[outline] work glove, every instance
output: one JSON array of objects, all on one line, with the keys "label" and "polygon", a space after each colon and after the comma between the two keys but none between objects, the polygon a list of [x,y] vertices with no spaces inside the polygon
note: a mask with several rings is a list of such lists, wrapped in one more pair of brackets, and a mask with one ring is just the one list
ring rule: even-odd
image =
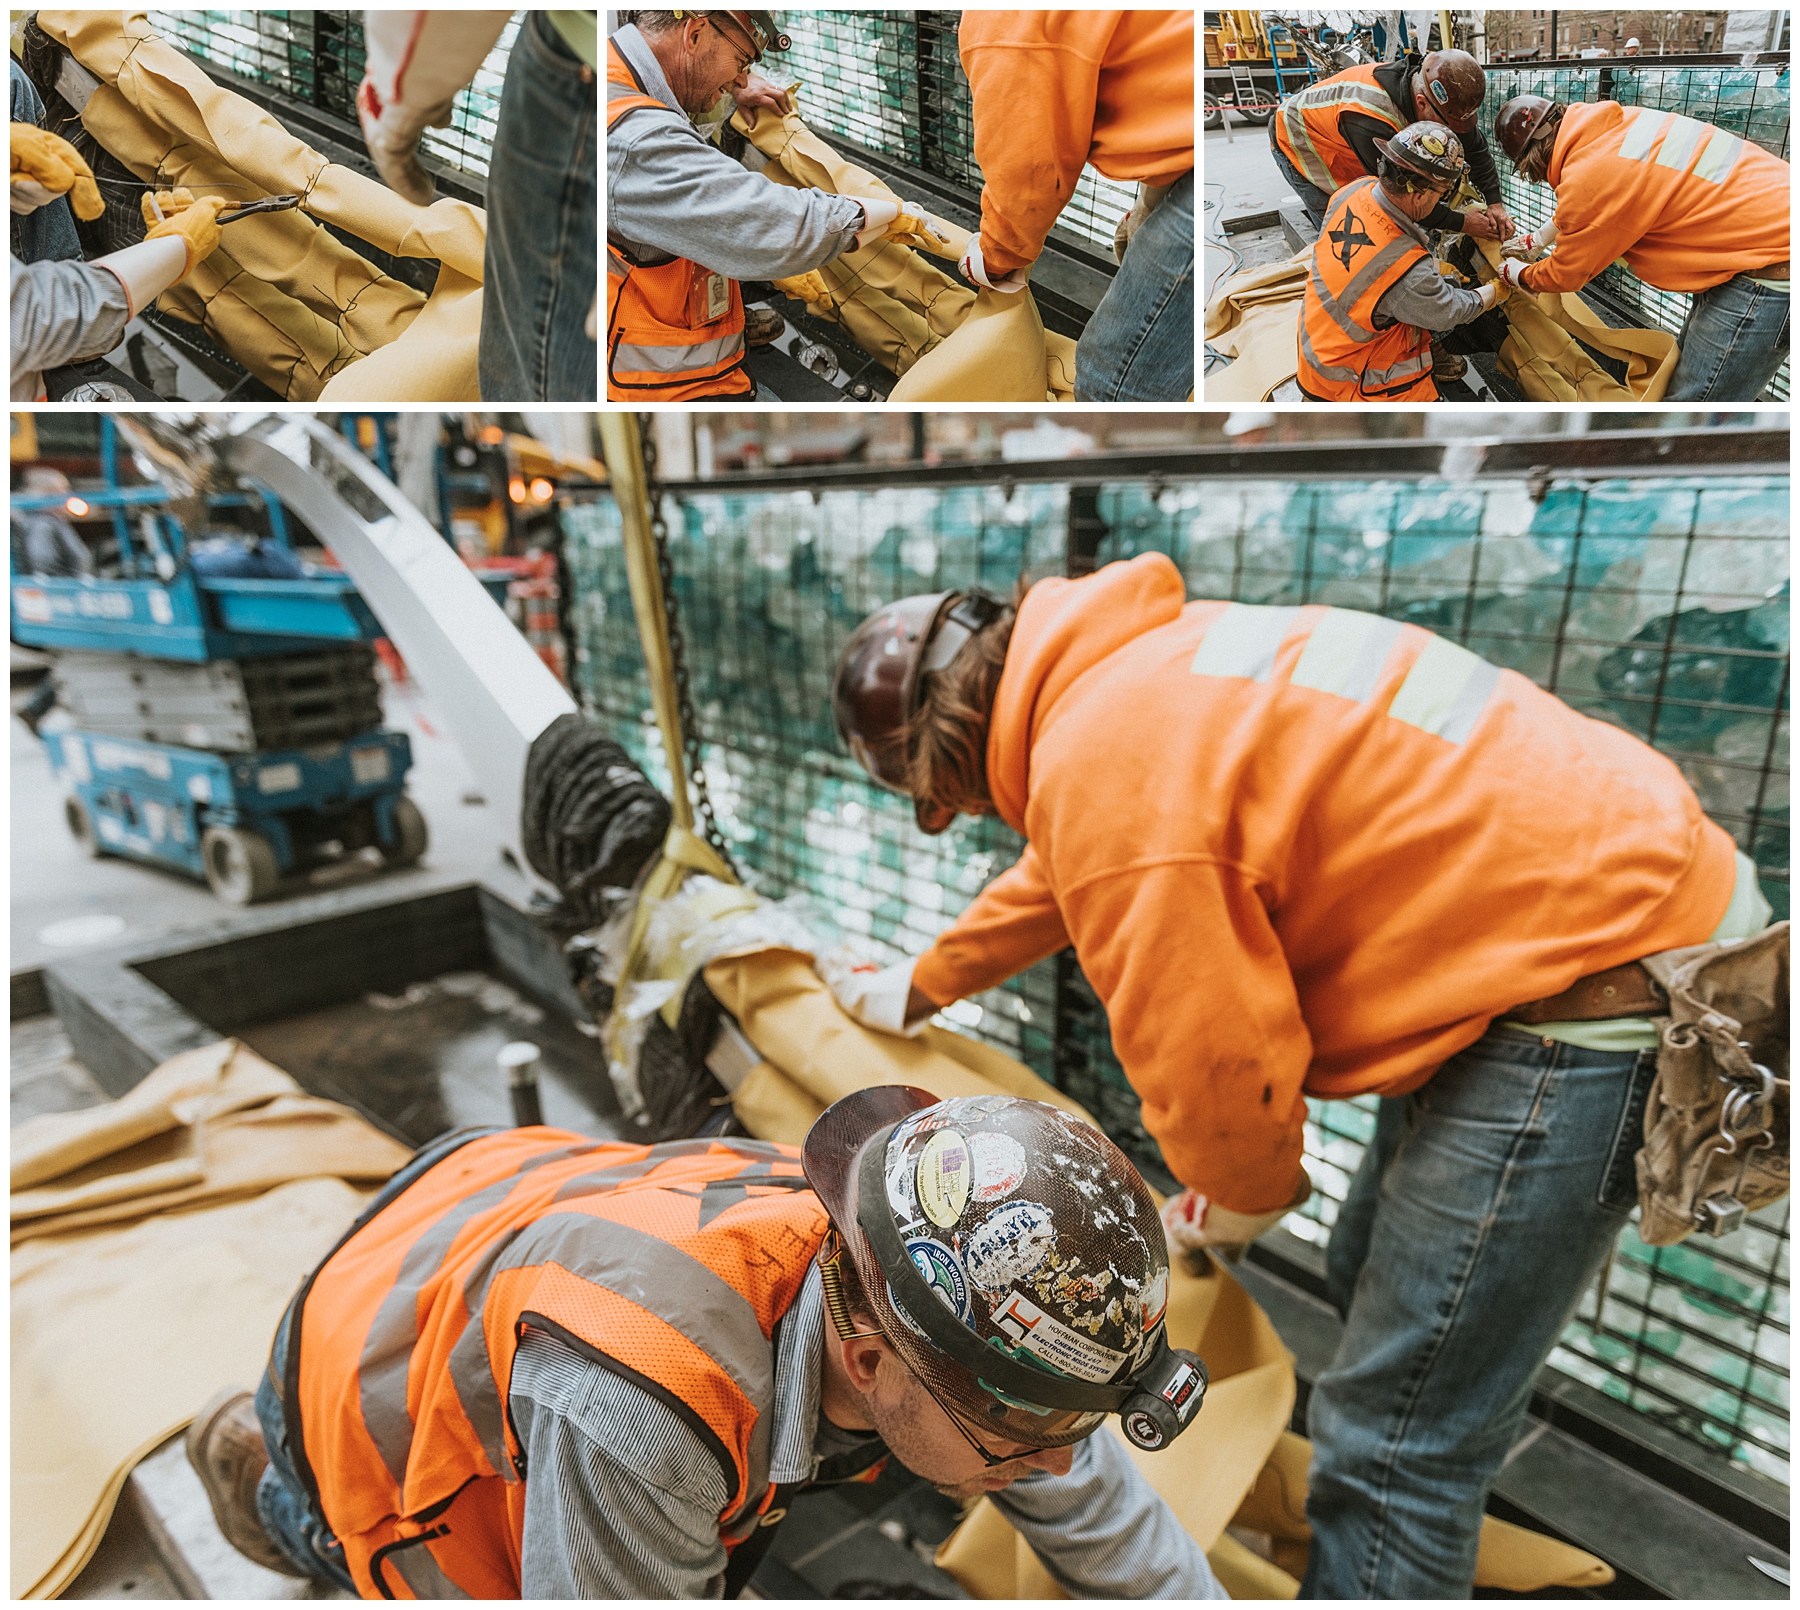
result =
[{"label": "work glove", "polygon": [[970,243],[958,265],[960,271],[965,278],[984,288],[1007,294],[1015,294],[1026,289],[1029,273],[1028,264],[991,279],[984,264],[979,234],[971,237]]},{"label": "work glove", "polygon": [[1500,278],[1509,288],[1530,289],[1523,284],[1522,275],[1525,266],[1515,259],[1508,257],[1503,257],[1496,268]]},{"label": "work glove", "polygon": [[818,271],[809,271],[800,275],[771,281],[773,288],[782,295],[813,305],[829,308],[833,305],[833,296],[829,285]]},{"label": "work glove", "polygon": [[1555,225],[1552,221],[1536,231],[1517,236],[1510,240],[1503,249],[1503,254],[1510,257],[1515,256],[1525,262],[1536,262],[1548,255],[1556,239]]},{"label": "work glove", "polygon": [[759,75],[751,75],[742,89],[732,87],[728,93],[738,110],[749,111],[759,108],[766,108],[780,116],[791,114],[795,110],[790,97],[792,86],[784,88]]},{"label": "work glove", "polygon": [[817,958],[816,968],[844,1012],[863,1026],[890,1034],[913,1038],[922,1030],[935,1008],[909,1019],[907,1008],[912,992],[913,959],[878,970],[870,963],[857,963],[845,953]]},{"label": "work glove", "polygon": [[[146,192],[142,204],[145,220],[149,226],[147,240],[180,235],[186,246],[186,262],[176,284],[216,250],[222,238],[217,218],[220,209],[232,204],[222,198],[211,196],[196,198],[184,187],[171,192],[157,192],[153,208],[151,192]],[[161,208],[163,218],[157,220],[156,208]]]},{"label": "work glove", "polygon": [[435,194],[435,181],[418,160],[417,147],[425,127],[450,127],[454,96],[424,111],[381,102],[371,79],[365,75],[355,99],[367,149],[383,182],[393,191],[416,205],[429,206]]},{"label": "work glove", "polygon": [[944,226],[915,204],[900,198],[871,197],[860,201],[865,217],[864,227],[857,233],[856,240],[859,248],[883,239],[911,246],[920,246],[946,256],[950,245],[942,232]]},{"label": "work glove", "polygon": [[1305,1204],[1312,1192],[1310,1180],[1302,1168],[1297,1188],[1286,1206],[1266,1213],[1247,1215],[1226,1210],[1189,1188],[1166,1200],[1161,1215],[1172,1257],[1187,1258],[1203,1248],[1214,1252],[1235,1263],[1245,1246],[1276,1225],[1286,1214]]},{"label": "work glove", "polygon": [[1509,299],[1512,293],[1512,286],[1503,280],[1484,282],[1479,288],[1484,308],[1491,309]]},{"label": "work glove", "polygon": [[28,214],[63,195],[68,196],[76,216],[84,221],[99,218],[105,206],[89,165],[67,140],[35,125],[16,121],[11,123],[11,211],[17,214]]}]

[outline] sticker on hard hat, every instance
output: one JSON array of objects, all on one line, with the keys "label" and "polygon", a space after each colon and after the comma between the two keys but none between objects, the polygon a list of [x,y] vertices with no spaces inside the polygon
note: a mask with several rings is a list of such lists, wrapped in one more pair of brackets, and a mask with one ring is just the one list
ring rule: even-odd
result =
[{"label": "sticker on hard hat", "polygon": [[922,1221],[922,1215],[914,1188],[914,1170],[910,1156],[903,1154],[888,1167],[886,1178],[888,1200],[899,1228],[905,1230]]},{"label": "sticker on hard hat", "polygon": [[1026,1156],[1023,1146],[1011,1136],[995,1132],[978,1132],[970,1140],[973,1162],[973,1199],[980,1204],[1003,1200],[1022,1185],[1026,1171]]},{"label": "sticker on hard hat", "polygon": [[1142,1324],[1144,1332],[1147,1337],[1163,1319],[1167,1306],[1169,1283],[1169,1271],[1165,1268],[1158,1271],[1144,1292],[1142,1299]]},{"label": "sticker on hard hat", "polygon": [[1017,1281],[1028,1280],[1054,1248],[1055,1228],[1049,1209],[1038,1203],[1020,1200],[1001,1207],[970,1234],[960,1247],[970,1278],[984,1291],[1000,1293]]},{"label": "sticker on hard hat", "polygon": [[931,1136],[918,1155],[915,1183],[919,1201],[927,1218],[940,1227],[948,1229],[958,1224],[968,1203],[972,1170],[969,1143],[958,1130],[946,1129]]},{"label": "sticker on hard hat", "polygon": [[1162,1389],[1160,1395],[1185,1420],[1187,1413],[1187,1407],[1195,1391],[1201,1384],[1201,1374],[1191,1365],[1183,1363]]},{"label": "sticker on hard hat", "polygon": [[967,1279],[954,1254],[940,1243],[929,1238],[922,1237],[909,1240],[904,1244],[913,1264],[939,1301],[960,1320],[966,1323],[971,1317],[971,1298]]},{"label": "sticker on hard hat", "polygon": [[1124,1355],[1095,1342],[1068,1327],[1018,1293],[1010,1293],[993,1312],[993,1323],[1013,1345],[1010,1351],[1027,1353],[1065,1375],[1093,1382],[1111,1382],[1126,1361]]},{"label": "sticker on hard hat", "polygon": [[1449,93],[1442,82],[1438,80],[1429,82],[1429,91],[1432,97],[1441,104],[1447,104],[1449,97]]}]

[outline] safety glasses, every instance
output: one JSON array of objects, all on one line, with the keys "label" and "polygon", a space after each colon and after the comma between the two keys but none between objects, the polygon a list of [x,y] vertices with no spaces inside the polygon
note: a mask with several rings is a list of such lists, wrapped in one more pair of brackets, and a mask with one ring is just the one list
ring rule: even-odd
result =
[{"label": "safety glasses", "polygon": [[753,49],[747,58],[742,53],[741,48],[734,40],[711,16],[705,19],[714,29],[732,52],[738,63],[739,76],[745,75],[760,59],[760,54]]}]

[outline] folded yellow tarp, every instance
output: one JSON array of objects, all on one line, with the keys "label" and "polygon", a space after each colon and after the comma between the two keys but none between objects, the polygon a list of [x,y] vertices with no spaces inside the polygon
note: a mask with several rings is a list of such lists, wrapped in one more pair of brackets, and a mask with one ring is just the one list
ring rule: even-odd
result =
[{"label": "folded yellow tarp", "polygon": [[1206,401],[1260,401],[1297,375],[1299,311],[1310,260],[1304,255],[1241,272],[1218,282],[1205,310],[1204,335],[1210,348],[1233,362],[1205,373],[1203,391]]},{"label": "folded yellow tarp", "polygon": [[343,1108],[305,1098],[287,1075],[229,1041],[172,1058],[122,1100],[98,1108],[30,1120],[14,1131],[11,1371],[11,1593],[17,1599],[59,1595],[94,1555],[132,1466],[182,1428],[221,1388],[254,1385],[266,1365],[275,1324],[298,1285],[350,1225],[373,1186],[411,1156],[409,1150]]},{"label": "folded yellow tarp", "polygon": [[[814,311],[843,325],[858,344],[901,378],[889,397],[896,401],[1073,401],[1075,341],[1044,329],[1029,290],[1015,294],[971,290],[935,266],[914,247],[886,239],[850,250],[818,271],[832,292],[833,307]],[[881,180],[843,157],[810,130],[797,113],[758,108],[734,115],[733,124],[769,161],[763,172],[772,182],[867,199],[898,200]],[[956,262],[967,247],[970,232],[945,224],[945,257]]]},{"label": "folded yellow tarp", "polygon": [[[447,198],[421,209],[374,181],[334,165],[247,100],[213,83],[193,61],[160,39],[142,12],[43,11],[37,14],[42,29],[102,83],[80,113],[83,124],[104,148],[145,181],[243,201],[292,192],[305,197],[301,210],[259,215],[229,225],[219,249],[159,301],[164,310],[197,324],[288,401],[480,401],[476,352],[485,243],[484,211]],[[431,297],[390,277],[328,233],[328,222],[397,257],[440,260],[439,276]]]}]

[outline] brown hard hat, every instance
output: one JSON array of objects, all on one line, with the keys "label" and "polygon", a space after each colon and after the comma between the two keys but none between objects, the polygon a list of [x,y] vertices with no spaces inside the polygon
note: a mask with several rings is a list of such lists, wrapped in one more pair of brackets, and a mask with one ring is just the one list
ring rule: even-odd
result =
[{"label": "brown hard hat", "polygon": [[[999,614],[1004,605],[986,592],[946,592],[905,597],[875,610],[854,630],[841,652],[833,685],[832,708],[839,735],[863,769],[878,785],[906,795],[906,729],[919,704],[923,675],[946,668],[967,640]],[[943,832],[955,815],[921,801],[915,807],[915,819],[925,832]]]},{"label": "brown hard hat", "polygon": [[1419,80],[1434,117],[1460,134],[1473,128],[1486,92],[1486,81],[1483,69],[1469,52],[1453,49],[1431,53],[1425,57],[1419,71]]},{"label": "brown hard hat", "polygon": [[1524,93],[1511,98],[1499,110],[1495,119],[1495,134],[1506,156],[1516,164],[1523,160],[1526,148],[1556,103],[1538,94]]},{"label": "brown hard hat", "polygon": [[874,1086],[855,1092],[825,1109],[801,1149],[804,1169],[857,1273],[880,1333],[938,1401],[996,1437],[1035,1447],[1064,1447],[1092,1433],[1126,1399],[1160,1345],[1169,1289],[1169,1252],[1155,1202],[1138,1171],[1111,1140],[1073,1114],[1040,1102],[1000,1094],[940,1100],[915,1086]]},{"label": "brown hard hat", "polygon": [[1410,125],[1389,139],[1378,139],[1374,142],[1380,154],[1398,166],[1432,178],[1454,183],[1467,168],[1463,147],[1456,133],[1447,126],[1433,121],[1420,121]]}]

